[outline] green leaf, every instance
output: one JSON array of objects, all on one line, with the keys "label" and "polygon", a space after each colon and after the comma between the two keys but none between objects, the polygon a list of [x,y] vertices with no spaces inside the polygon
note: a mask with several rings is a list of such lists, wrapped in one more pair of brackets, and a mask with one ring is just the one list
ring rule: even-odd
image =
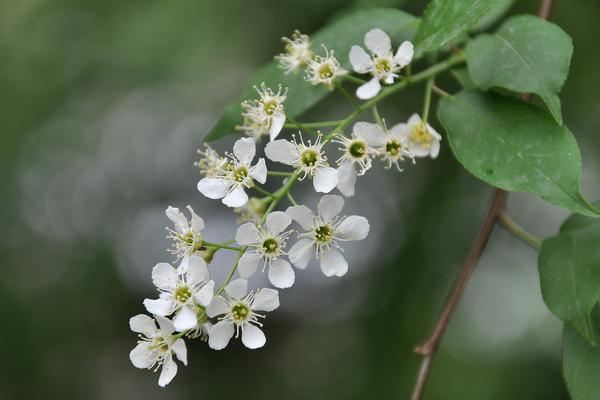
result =
[{"label": "green leaf", "polygon": [[498,0],[492,7],[488,13],[472,28],[472,31],[483,31],[489,28],[497,22],[506,14],[516,1],[517,0]]},{"label": "green leaf", "polygon": [[450,71],[454,79],[461,85],[464,90],[476,89],[476,85],[473,82],[469,74],[468,69],[463,67],[464,68],[457,68]]},{"label": "green leaf", "polygon": [[557,26],[534,16],[523,15],[511,18],[494,34],[480,36],[469,43],[466,48],[469,72],[474,82],[481,88],[486,90],[492,87],[500,87],[521,93],[533,93],[539,95],[546,104],[550,112],[558,124],[562,123],[559,93],[567,77],[573,50],[572,42],[569,36]]},{"label": "green leaf", "polygon": [[[600,251],[598,247],[600,243],[600,220],[589,218],[576,214],[568,218],[562,226],[558,235],[544,240],[538,260],[542,293],[545,303],[552,312],[563,321],[571,323],[589,343],[596,344],[594,330],[590,321],[590,313],[598,300],[600,293]],[[600,202],[595,202],[595,207],[600,206]]]},{"label": "green leaf", "polygon": [[[565,324],[563,335],[563,371],[565,379],[570,395],[573,400],[597,400],[600,392],[600,346],[595,347],[591,345],[579,335],[575,329]],[[600,331],[600,310],[596,307],[592,313],[591,321],[596,331]]]},{"label": "green leaf", "polygon": [[465,33],[477,24],[492,8],[499,0],[432,0],[424,11],[421,24],[415,36],[415,55],[418,57],[424,53],[436,50],[446,45],[459,36]]},{"label": "green leaf", "polygon": [[513,98],[479,92],[461,92],[460,94],[443,98],[438,109],[438,118],[446,130],[451,147],[457,159],[467,170],[480,179],[496,187],[510,191],[532,192],[551,203],[585,215],[599,216],[600,212],[589,205],[579,192],[579,182],[581,171],[581,162],[579,149],[573,136],[566,126],[558,126],[546,112],[535,106]]},{"label": "green leaf", "polygon": [[[337,58],[345,69],[352,70],[348,58],[349,51],[352,45],[363,45],[364,36],[366,32],[376,27],[383,30],[398,44],[402,41],[412,39],[418,25],[419,20],[413,16],[396,9],[376,8],[350,13],[334,19],[332,23],[311,36],[311,49],[318,54],[322,54],[321,42],[329,49],[333,49]],[[330,92],[327,88],[320,86],[314,86],[304,80],[304,75],[302,71],[285,75],[275,61],[271,61],[249,78],[245,85],[240,98],[234,100],[225,108],[224,112],[204,140],[210,142],[234,133],[235,126],[242,123],[242,114],[241,102],[246,99],[252,99],[258,97],[253,87],[265,82],[267,86],[276,89],[279,83],[288,88],[287,98],[284,104],[288,116],[294,118],[307,110]]]}]

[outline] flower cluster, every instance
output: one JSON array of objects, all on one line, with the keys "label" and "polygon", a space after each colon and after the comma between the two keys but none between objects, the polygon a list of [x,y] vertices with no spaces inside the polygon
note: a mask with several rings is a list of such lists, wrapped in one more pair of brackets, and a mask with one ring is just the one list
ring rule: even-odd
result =
[{"label": "flower cluster", "polygon": [[[202,176],[197,185],[197,190],[209,199],[219,199],[238,214],[238,227],[232,240],[222,243],[206,241],[204,220],[188,205],[189,218],[177,208],[169,206],[164,213],[172,223],[167,236],[173,243],[169,252],[178,264],[158,263],[152,270],[151,279],[158,292],[158,297],[145,299],[143,305],[150,316],[140,314],[130,319],[131,330],[139,334],[138,344],[130,353],[131,362],[137,367],[157,370],[162,367],[158,385],[165,387],[177,373],[176,359],[187,366],[186,340],[201,338],[214,350],[224,349],[233,338],[240,338],[245,348],[254,349],[265,346],[266,336],[262,329],[266,313],[279,308],[279,290],[290,288],[296,280],[295,269],[304,270],[314,258],[326,277],[342,277],[350,270],[343,248],[345,242],[364,240],[371,227],[364,216],[342,214],[346,197],[354,195],[357,178],[364,175],[378,159],[388,169],[394,166],[401,172],[400,162],[428,156],[434,159],[439,154],[441,136],[415,113],[407,122],[394,125],[388,130],[384,122],[356,122],[348,135],[342,132],[353,120],[345,121],[327,133],[315,132],[288,118],[285,113],[287,90],[280,85],[275,92],[264,83],[256,88],[259,98],[242,102],[242,125],[238,127],[246,135],[235,142],[231,153],[220,154],[208,145],[198,152],[200,159],[195,163]],[[365,44],[372,54],[368,55],[361,47],[353,46],[349,54],[349,62],[357,73],[370,73],[374,78],[359,87],[356,93],[359,99],[373,98],[381,88],[380,82],[390,84],[399,77],[398,72],[412,60],[412,44],[405,41],[393,55],[390,38],[381,30],[374,29],[366,33]],[[311,50],[309,37],[296,31],[290,39],[284,38],[286,52],[276,57],[286,74],[305,67],[305,78],[309,83],[334,88],[338,79],[350,74],[334,56],[334,52],[323,45],[325,55],[317,55]],[[217,285],[212,277],[212,258],[217,251],[232,251],[239,255],[224,281]],[[322,194],[314,210],[295,201],[291,191],[294,184],[305,179],[311,180],[315,192]],[[258,272],[265,274],[272,287],[249,290],[247,280]],[[272,193],[262,187],[269,177],[284,177],[281,187]],[[304,131],[286,138],[278,138],[289,120]],[[270,139],[263,149],[266,159],[257,156],[257,141],[267,134]],[[267,170],[267,159],[275,165],[282,164],[287,171]],[[325,150],[338,151],[337,159],[330,163]],[[276,209],[284,199],[290,203],[285,209]],[[306,134],[314,134],[314,138],[306,139]],[[331,194],[336,189],[341,195]]]}]

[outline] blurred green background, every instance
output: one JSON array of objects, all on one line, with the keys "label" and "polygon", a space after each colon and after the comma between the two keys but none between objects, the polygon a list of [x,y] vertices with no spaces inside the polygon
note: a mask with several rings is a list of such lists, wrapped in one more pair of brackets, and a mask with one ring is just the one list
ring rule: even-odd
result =
[{"label": "blurred green background", "polygon": [[[331,399],[407,399],[420,361],[411,348],[427,337],[473,238],[491,195],[491,189],[461,170],[445,145],[436,161],[422,160],[402,173],[375,168],[358,185],[358,195],[347,201],[346,211],[367,215],[373,228],[368,240],[349,247],[350,273],[342,279],[326,279],[315,266],[297,274],[297,284],[282,295],[282,307],[266,320],[267,347],[249,352],[238,342],[219,353],[198,342],[188,344],[190,363],[165,390],[157,386],[158,375],[132,367],[127,356],[137,338],[128,329],[128,317],[143,311],[142,299],[156,296],[149,275],[154,263],[167,260],[164,210],[168,204],[180,207],[190,204],[206,219],[209,240],[230,239],[236,220],[220,203],[203,198],[196,190],[195,151],[226,103],[237,95],[246,76],[281,50],[280,38],[297,28],[309,34],[319,28],[332,16],[347,9],[377,5],[399,6],[419,16],[424,6],[423,1],[261,1],[22,0],[0,2],[0,222],[4,232],[0,247],[0,356],[0,399],[158,399],[162,398]],[[535,252],[497,228],[440,349],[426,393],[426,399],[567,399],[560,368],[561,325],[543,306],[538,283]],[[580,143],[584,161],[583,192],[591,199],[600,198],[600,102],[599,3],[594,1],[559,2],[551,18],[573,37],[575,49],[571,72],[563,92],[563,114]],[[512,195],[509,208],[515,219],[539,235],[553,235],[567,213],[528,195]],[[422,88],[415,88],[380,109],[390,124],[402,120],[421,108]],[[341,115],[346,104],[333,100],[307,115],[305,120]],[[223,278],[232,256],[217,255],[213,268],[218,279]],[[520,0],[509,13],[537,12],[536,0]],[[296,196],[313,206],[316,200],[308,185]],[[230,138],[215,145],[221,151],[232,145]],[[451,79],[438,82],[451,88]]]}]

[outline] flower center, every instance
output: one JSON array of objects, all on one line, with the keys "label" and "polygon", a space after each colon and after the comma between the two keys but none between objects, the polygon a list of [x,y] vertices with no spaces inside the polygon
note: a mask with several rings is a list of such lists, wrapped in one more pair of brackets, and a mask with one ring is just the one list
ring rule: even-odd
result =
[{"label": "flower center", "polygon": [[165,342],[164,338],[159,336],[159,337],[154,338],[152,345],[149,347],[152,349],[156,349],[164,353],[168,351],[169,349],[169,345]]},{"label": "flower center", "polygon": [[300,159],[303,165],[307,167],[312,167],[316,165],[318,161],[319,157],[319,156],[318,152],[312,149],[306,149],[301,155]]},{"label": "flower center", "polygon": [[264,239],[262,246],[263,251],[267,254],[272,254],[276,253],[279,247],[279,245],[278,241],[274,238],[269,238],[265,240]]},{"label": "flower center", "polygon": [[249,318],[250,314],[250,309],[246,304],[242,303],[238,303],[234,305],[233,305],[231,309],[231,313],[233,318],[235,322],[243,322],[247,320]]},{"label": "flower center", "polygon": [[332,77],[333,77],[334,73],[333,66],[329,63],[325,63],[320,65],[319,70],[319,75],[321,79],[328,79]]},{"label": "flower center", "polygon": [[348,148],[348,152],[353,158],[360,159],[364,158],[367,152],[367,146],[365,142],[361,140],[354,140],[349,144]]},{"label": "flower center", "polygon": [[269,99],[264,101],[263,105],[264,111],[269,116],[273,114],[277,108],[278,104],[276,100],[274,99]]},{"label": "flower center", "polygon": [[233,172],[234,180],[238,182],[242,182],[247,178],[248,174],[248,168],[245,166],[241,166],[236,169],[233,170]]},{"label": "flower center", "polygon": [[395,140],[390,140],[390,141],[386,143],[386,152],[389,156],[393,157],[397,157],[401,154],[402,145],[399,141]]},{"label": "flower center", "polygon": [[178,287],[177,287],[174,293],[174,297],[177,301],[181,303],[185,303],[191,298],[192,294],[190,289],[187,285],[183,285]]},{"label": "flower center", "polygon": [[323,243],[327,243],[331,241],[333,234],[333,229],[328,225],[322,225],[318,227],[317,227],[315,231],[315,239],[319,242]]},{"label": "flower center", "polygon": [[425,124],[421,122],[414,127],[409,137],[409,139],[412,143],[417,144],[426,149],[428,149],[432,146],[433,139],[427,128]]},{"label": "flower center", "polygon": [[376,70],[381,73],[385,73],[390,72],[392,68],[392,64],[390,60],[385,58],[380,58],[376,60],[375,67]]},{"label": "flower center", "polygon": [[205,307],[200,305],[196,305],[195,307],[195,311],[197,316],[198,323],[201,324],[207,323],[209,319],[206,313],[206,309]]}]

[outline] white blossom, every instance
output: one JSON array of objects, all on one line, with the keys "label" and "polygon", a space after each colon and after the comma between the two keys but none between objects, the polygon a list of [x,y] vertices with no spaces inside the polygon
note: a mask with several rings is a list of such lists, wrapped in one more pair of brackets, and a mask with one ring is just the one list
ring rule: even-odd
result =
[{"label": "white blossom", "polygon": [[376,149],[379,157],[383,160],[386,165],[385,168],[390,169],[394,165],[398,171],[402,171],[399,165],[399,162],[404,160],[404,157],[408,157],[414,162],[414,156],[408,149],[407,138],[402,135],[403,124],[395,124],[390,130],[377,124],[369,124],[371,125],[370,129],[377,134],[381,138],[379,146]]},{"label": "white blossom", "polygon": [[220,350],[226,347],[232,337],[238,338],[241,330],[242,343],[248,348],[253,349],[263,347],[266,342],[265,336],[261,328],[262,324],[258,319],[266,317],[261,311],[273,311],[279,307],[279,296],[277,290],[266,288],[255,290],[247,294],[247,281],[242,279],[231,281],[225,288],[225,296],[217,295],[207,309],[207,314],[212,318],[219,316],[219,320],[209,331],[209,347],[216,350]]},{"label": "white blossom", "polygon": [[197,153],[201,156],[199,160],[193,164],[198,167],[201,173],[206,177],[212,177],[218,175],[219,171],[226,166],[228,160],[224,157],[219,156],[219,154],[207,144],[204,144],[204,150],[197,149]]},{"label": "white blossom", "polygon": [[338,184],[338,173],[336,169],[329,166],[327,159],[322,149],[323,145],[321,142],[322,137],[320,132],[314,145],[309,139],[308,144],[303,141],[301,133],[299,142],[293,136],[293,142],[283,139],[279,139],[269,143],[265,148],[265,154],[270,160],[292,166],[296,169],[300,169],[303,174],[300,178],[301,180],[308,176],[313,179],[313,185],[316,192],[328,193]]},{"label": "white blossom", "polygon": [[180,267],[176,269],[167,263],[159,263],[152,269],[152,279],[160,294],[158,299],[145,299],[144,304],[149,313],[160,316],[168,316],[174,313],[173,323],[176,330],[180,332],[195,328],[198,324],[198,317],[204,313],[205,308],[212,300],[214,292],[214,281],[211,280],[206,262],[200,257],[195,254],[188,258],[184,258]]},{"label": "white blossom", "polygon": [[213,177],[205,177],[199,181],[197,187],[200,192],[207,197],[213,199],[221,199],[224,204],[230,207],[242,207],[247,203],[248,199],[245,189],[250,188],[255,185],[253,179],[261,183],[266,183],[267,170],[264,158],[260,158],[254,166],[250,165],[256,153],[256,147],[254,141],[248,138],[241,138],[235,142],[233,149],[233,155],[230,155],[230,160],[226,167],[221,170],[217,176]]},{"label": "white blossom", "polygon": [[285,112],[283,104],[286,98],[287,89],[284,90],[280,85],[276,93],[262,83],[260,88],[256,87],[255,88],[259,95],[259,100],[250,100],[242,102],[244,123],[237,128],[243,131],[248,135],[252,136],[255,140],[261,136],[263,131],[268,128],[268,133],[271,141],[275,139],[281,131],[285,122],[286,118]]},{"label": "white blossom", "polygon": [[372,75],[372,79],[358,88],[356,92],[357,97],[361,99],[369,99],[377,95],[381,89],[381,85],[380,81],[386,84],[392,84],[394,79],[398,77],[397,72],[412,61],[414,51],[413,44],[408,41],[404,41],[399,47],[395,55],[392,51],[391,41],[388,35],[380,29],[376,28],[366,33],[364,42],[371,55],[370,55],[361,47],[356,45],[352,46],[349,56],[350,62],[357,73],[366,74],[368,73]]},{"label": "white blossom", "polygon": [[179,258],[193,254],[201,249],[203,241],[203,237],[201,232],[205,226],[203,219],[196,214],[189,204],[187,208],[191,216],[189,221],[178,208],[170,206],[165,210],[166,216],[172,221],[174,225],[173,229],[167,228],[168,233],[167,237],[173,240],[173,248],[168,250],[170,253],[174,254]]},{"label": "white blossom", "polygon": [[241,278],[247,279],[255,273],[261,261],[263,270],[268,266],[268,276],[269,280],[275,287],[282,288],[288,288],[293,285],[295,278],[294,272],[289,262],[281,257],[286,255],[285,249],[288,237],[292,231],[285,231],[292,221],[289,215],[281,211],[274,211],[267,215],[265,223],[266,228],[250,222],[242,225],[237,229],[236,236],[236,242],[241,245],[248,246],[248,250],[243,254],[238,263],[238,272]]},{"label": "white blossom", "polygon": [[284,48],[285,52],[274,57],[279,63],[280,68],[284,70],[286,74],[293,72],[306,65],[311,58],[313,53],[310,49],[310,45],[309,36],[300,32],[296,29],[293,33],[292,38],[283,37],[282,40],[285,44]]},{"label": "white blossom", "polygon": [[413,114],[409,119],[406,124],[401,123],[397,125],[397,131],[402,138],[406,141],[409,151],[416,157],[429,157],[434,159],[438,156],[440,148],[441,135],[437,132],[428,124],[422,121],[418,114]]},{"label": "white blossom", "polygon": [[140,314],[131,318],[129,322],[131,331],[139,333],[138,345],[129,353],[130,360],[136,368],[145,369],[154,369],[155,373],[162,365],[162,370],[158,382],[159,386],[164,387],[174,378],[177,372],[177,365],[173,359],[173,355],[186,366],[187,364],[187,350],[184,340],[180,338],[174,340],[172,335],[174,328],[171,321],[163,317],[155,316],[160,328],[158,329],[153,318],[146,315]]},{"label": "white blossom", "polygon": [[324,45],[322,45],[325,51],[325,56],[316,55],[314,58],[308,60],[307,63],[306,75],[305,79],[313,85],[323,84],[331,90],[333,89],[336,78],[344,75],[348,73],[348,71],[341,67],[339,62],[334,55],[334,50],[329,51]]},{"label": "white blossom", "polygon": [[350,138],[340,135],[333,141],[342,145],[339,150],[343,152],[342,156],[337,160],[338,168],[338,180],[337,187],[344,196],[353,196],[355,183],[358,176],[364,175],[366,171],[370,169],[372,165],[372,158],[377,155],[377,149],[383,144],[383,138],[379,131],[382,129],[375,124],[364,122],[357,122],[353,127],[353,132]]},{"label": "white blossom", "polygon": [[367,237],[370,227],[367,219],[361,216],[353,215],[344,218],[338,216],[344,205],[343,197],[336,195],[323,195],[320,200],[318,206],[318,213],[316,217],[309,208],[303,205],[289,207],[286,212],[306,231],[300,235],[300,240],[289,250],[289,259],[297,268],[305,269],[314,254],[320,261],[320,268],[326,276],[343,276],[348,271],[348,264],[341,252],[340,242],[362,240]]}]

